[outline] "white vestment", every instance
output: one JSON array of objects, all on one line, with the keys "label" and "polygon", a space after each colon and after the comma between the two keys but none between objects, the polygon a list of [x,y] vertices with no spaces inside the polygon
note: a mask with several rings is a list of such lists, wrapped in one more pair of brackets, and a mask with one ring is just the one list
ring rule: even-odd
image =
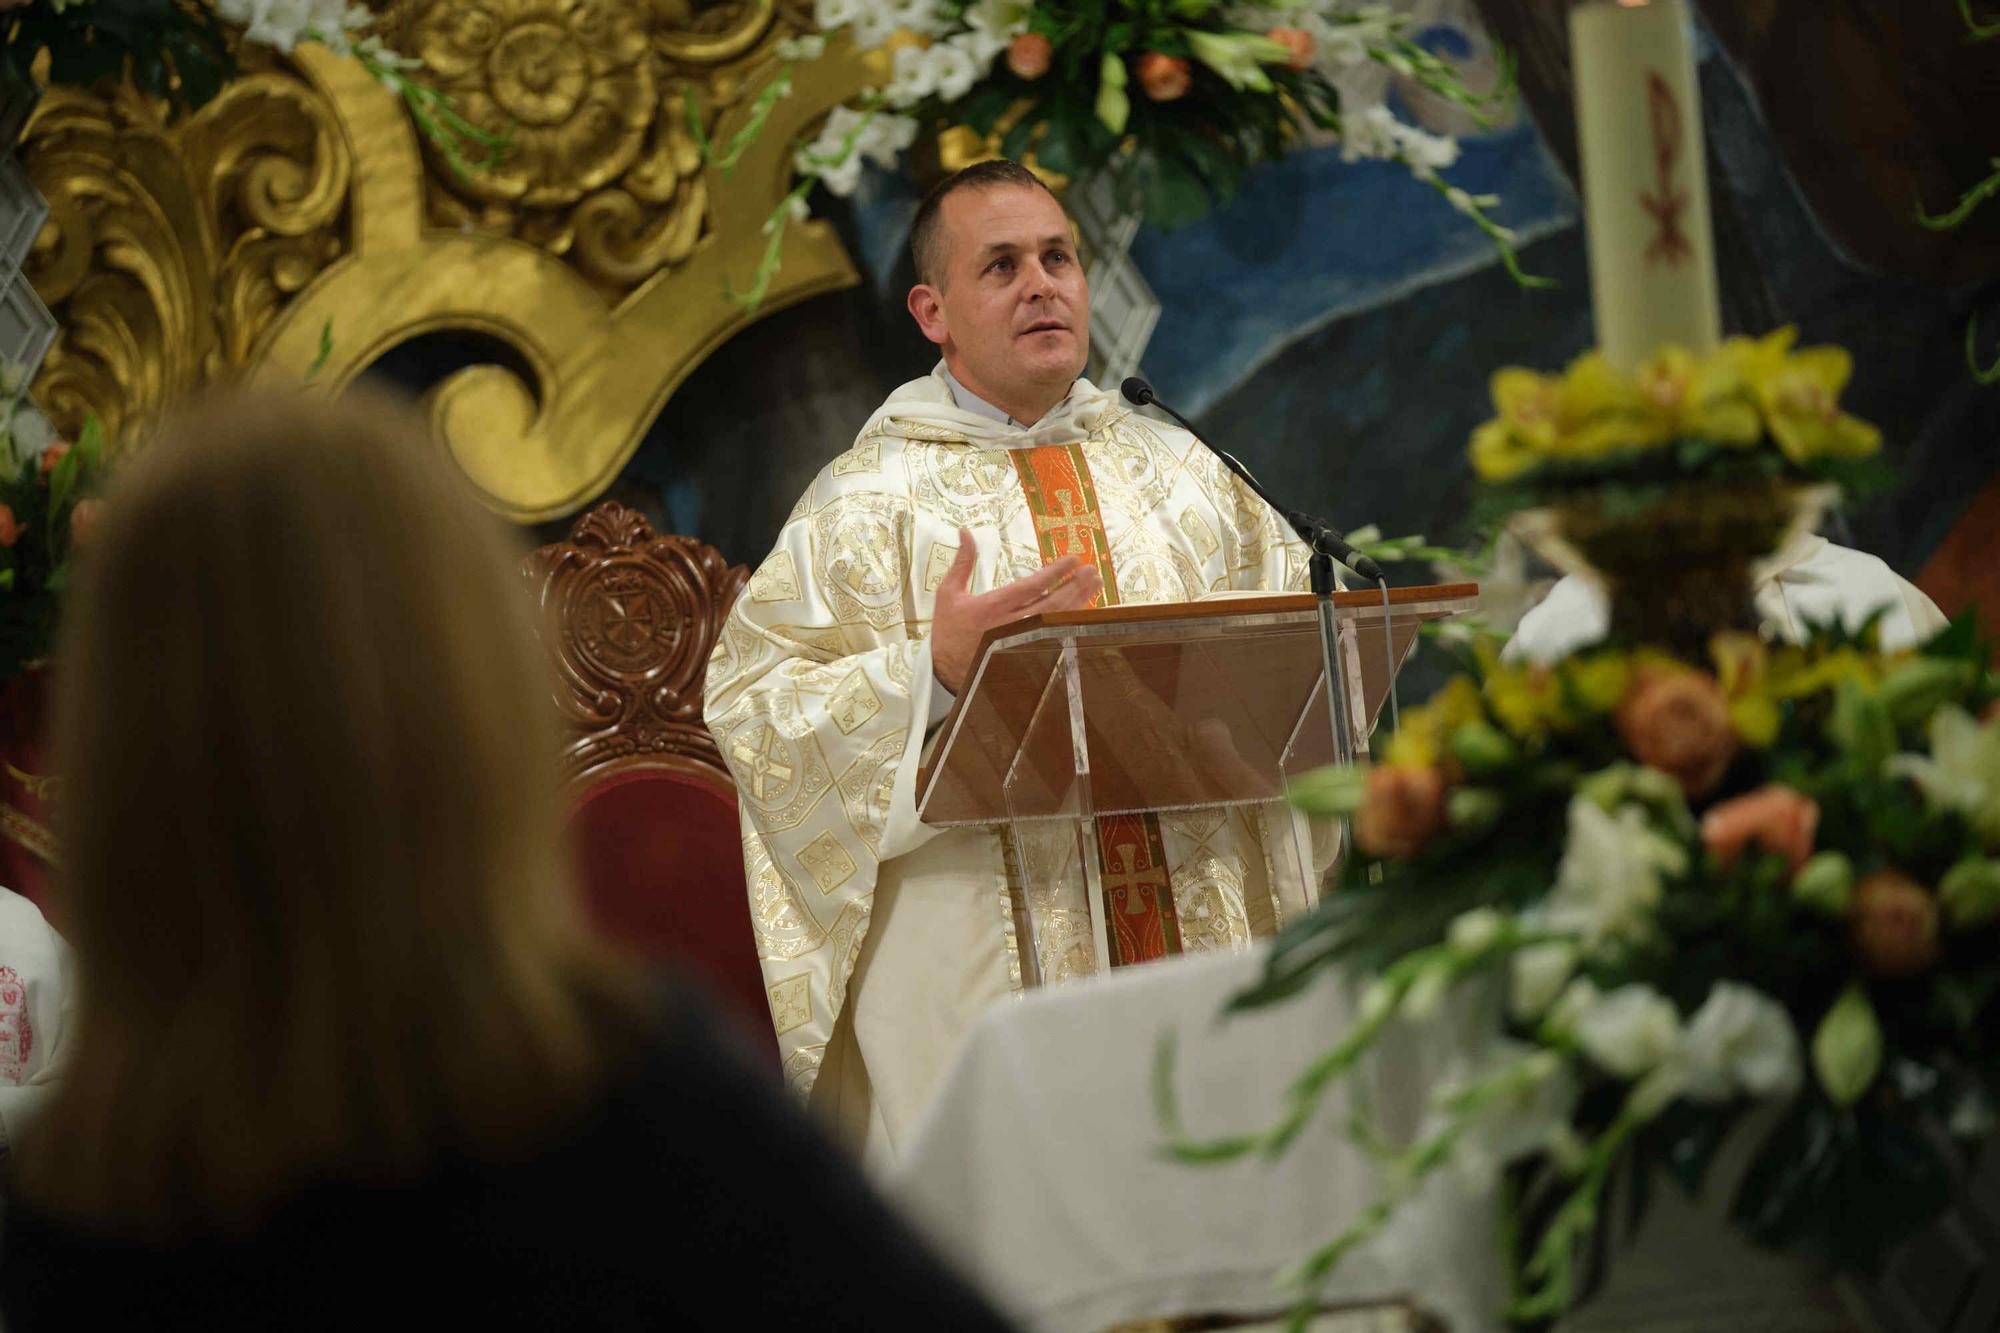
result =
[{"label": "white vestment", "polygon": [[[1786,642],[1802,642],[1807,622],[1825,623],[1835,619],[1856,628],[1878,610],[1881,647],[1891,651],[1922,642],[1946,626],[1947,620],[1927,595],[1897,575],[1881,560],[1806,532],[1793,538],[1773,557],[1755,566],[1754,604],[1759,618]],[[1552,662],[1603,639],[1609,628],[1609,606],[1603,587],[1584,577],[1569,574],[1556,583],[1545,599],[1522,619],[1505,652],[1507,659]],[[1673,578],[1671,558],[1663,559],[1659,577]]]},{"label": "white vestment", "polygon": [[75,1041],[69,1034],[75,989],[73,957],[69,948],[30,899],[0,887],[0,1148],[16,1143],[24,1126],[43,1108],[61,1080]]},{"label": "white vestment", "polygon": [[[705,717],[738,784],[753,923],[787,1080],[882,1164],[914,1126],[973,1020],[1022,985],[1014,923],[1025,855],[999,825],[938,830],[917,820],[914,785],[936,688],[927,641],[935,594],[958,551],[961,525],[976,534],[975,594],[1034,573],[1083,509],[1101,521],[1108,600],[1135,603],[1193,601],[1215,591],[1302,588],[1308,552],[1188,433],[1135,414],[1085,381],[1030,430],[957,406],[941,368],[894,391],[846,451],[817,476],[729,616],[708,668]],[[1292,847],[1289,826],[1265,830],[1269,812],[1251,808],[1163,817],[1160,830],[1183,950],[1240,949],[1271,927],[1276,851]],[[1032,461],[1057,453],[1088,494],[1042,489],[1031,512]],[[1074,966],[1074,953],[1039,960],[1052,979]]]}]

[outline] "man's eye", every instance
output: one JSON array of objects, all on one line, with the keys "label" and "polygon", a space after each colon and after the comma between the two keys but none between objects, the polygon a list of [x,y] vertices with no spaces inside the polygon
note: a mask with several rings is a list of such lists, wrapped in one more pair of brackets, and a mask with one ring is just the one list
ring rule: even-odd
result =
[{"label": "man's eye", "polygon": [[994,261],[989,267],[988,271],[993,272],[1009,270],[1013,267],[1013,259],[1004,257]]},{"label": "man's eye", "polygon": [[1059,250],[1055,250],[1050,252],[1047,258],[1047,262],[1059,265],[1068,262],[1069,257],[1067,253]]}]

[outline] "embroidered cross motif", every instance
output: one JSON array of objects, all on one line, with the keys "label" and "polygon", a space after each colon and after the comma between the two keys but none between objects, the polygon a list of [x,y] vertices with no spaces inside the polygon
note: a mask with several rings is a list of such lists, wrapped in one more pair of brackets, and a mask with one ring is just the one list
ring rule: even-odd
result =
[{"label": "embroidered cross motif", "polygon": [[1046,516],[1036,516],[1034,520],[1038,535],[1052,535],[1061,539],[1062,547],[1057,554],[1087,556],[1093,548],[1091,537],[1094,525],[1091,514],[1077,511],[1074,493],[1068,487],[1055,490],[1050,505],[1051,510],[1059,511]]},{"label": "embroidered cross motif", "polygon": [[748,769],[752,794],[759,801],[767,798],[767,784],[773,781],[780,785],[790,783],[796,770],[771,753],[779,742],[775,730],[767,726],[761,731],[761,744],[754,746],[740,740],[731,747],[731,756]]},{"label": "embroidered cross motif", "polygon": [[1145,915],[1151,908],[1144,891],[1158,888],[1159,871],[1156,867],[1138,868],[1139,847],[1131,843],[1119,843],[1112,849],[1114,856],[1107,859],[1103,880],[1106,890],[1114,902],[1123,901],[1123,913],[1129,916]]}]

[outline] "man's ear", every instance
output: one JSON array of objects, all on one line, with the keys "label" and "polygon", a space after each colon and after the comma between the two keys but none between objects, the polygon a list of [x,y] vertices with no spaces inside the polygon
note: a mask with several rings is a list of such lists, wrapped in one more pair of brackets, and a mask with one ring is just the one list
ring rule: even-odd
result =
[{"label": "man's ear", "polygon": [[948,331],[943,312],[941,293],[932,285],[921,283],[911,287],[907,297],[907,308],[924,336],[933,343],[941,346],[947,341]]}]

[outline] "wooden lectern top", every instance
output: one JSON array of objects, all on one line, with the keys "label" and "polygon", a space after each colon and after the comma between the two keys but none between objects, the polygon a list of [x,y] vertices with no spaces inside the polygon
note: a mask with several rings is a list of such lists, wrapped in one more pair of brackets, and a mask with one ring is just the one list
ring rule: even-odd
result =
[{"label": "wooden lectern top", "polygon": [[[917,780],[917,808],[926,823],[946,825],[1255,803],[1281,796],[1285,776],[1332,760],[1315,598],[1300,593],[1225,595],[1198,602],[1133,605],[1035,615],[988,631],[968,684],[938,730]],[[1469,610],[1477,603],[1476,583],[1389,589],[1355,591],[1334,594],[1346,644],[1349,690],[1361,718],[1371,720],[1420,625]],[[1071,690],[1083,721],[1080,737],[1072,727]]]}]

